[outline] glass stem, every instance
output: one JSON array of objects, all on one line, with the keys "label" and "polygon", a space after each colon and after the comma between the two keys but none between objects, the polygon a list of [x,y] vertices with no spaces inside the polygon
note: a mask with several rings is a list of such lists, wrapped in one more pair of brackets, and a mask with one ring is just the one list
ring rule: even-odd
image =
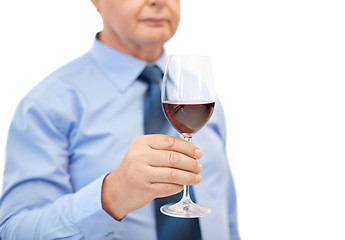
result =
[{"label": "glass stem", "polygon": [[185,198],[189,199],[190,198],[189,191],[189,185],[184,185],[183,198],[183,199],[187,199]]},{"label": "glass stem", "polygon": [[[183,195],[182,200],[185,200],[183,199],[191,201],[189,191],[189,185],[184,185]],[[184,137],[184,141],[185,140],[189,142],[193,141],[192,140],[192,138],[190,137]]]}]

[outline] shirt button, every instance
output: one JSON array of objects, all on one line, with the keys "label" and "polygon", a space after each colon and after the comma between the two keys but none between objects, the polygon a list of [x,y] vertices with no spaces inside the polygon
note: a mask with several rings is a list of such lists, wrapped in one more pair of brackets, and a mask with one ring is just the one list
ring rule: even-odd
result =
[{"label": "shirt button", "polygon": [[105,234],[105,237],[108,238],[114,235],[114,232],[109,232]]}]

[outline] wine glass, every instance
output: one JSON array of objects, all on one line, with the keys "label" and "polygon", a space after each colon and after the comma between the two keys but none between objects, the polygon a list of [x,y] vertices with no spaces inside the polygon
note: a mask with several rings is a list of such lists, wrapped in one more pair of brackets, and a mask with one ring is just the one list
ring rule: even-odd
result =
[{"label": "wine glass", "polygon": [[[214,110],[216,97],[214,83],[211,61],[210,57],[206,56],[172,55],[168,57],[163,79],[162,92],[162,105],[165,115],[169,121],[180,134],[182,134],[185,140],[190,142],[193,135],[201,129],[209,120]],[[189,186],[185,184],[182,199],[177,203],[166,204],[160,208],[162,213],[173,217],[190,218],[205,216],[212,211],[208,208],[199,206],[190,199],[189,190]]]}]

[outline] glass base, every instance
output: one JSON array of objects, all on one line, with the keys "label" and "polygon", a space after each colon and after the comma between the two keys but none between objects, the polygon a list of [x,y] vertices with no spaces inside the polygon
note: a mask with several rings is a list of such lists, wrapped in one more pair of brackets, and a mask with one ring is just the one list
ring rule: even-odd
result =
[{"label": "glass base", "polygon": [[190,199],[187,198],[183,199],[179,202],[174,204],[167,204],[161,207],[160,210],[163,214],[173,217],[186,218],[196,218],[205,216],[211,213],[211,209],[209,208],[199,206],[194,203],[190,200]]}]

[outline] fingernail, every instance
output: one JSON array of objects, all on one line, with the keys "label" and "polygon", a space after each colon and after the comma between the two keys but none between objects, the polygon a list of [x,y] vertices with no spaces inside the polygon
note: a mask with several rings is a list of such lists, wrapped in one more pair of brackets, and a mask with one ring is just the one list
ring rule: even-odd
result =
[{"label": "fingernail", "polygon": [[201,182],[201,178],[202,180],[201,175],[196,175],[195,178],[196,182]]},{"label": "fingernail", "polygon": [[198,165],[198,169],[200,173],[202,170],[202,166],[199,162]]},{"label": "fingernail", "polygon": [[201,150],[198,148],[195,150],[195,156],[197,159],[201,158],[203,154]]}]

